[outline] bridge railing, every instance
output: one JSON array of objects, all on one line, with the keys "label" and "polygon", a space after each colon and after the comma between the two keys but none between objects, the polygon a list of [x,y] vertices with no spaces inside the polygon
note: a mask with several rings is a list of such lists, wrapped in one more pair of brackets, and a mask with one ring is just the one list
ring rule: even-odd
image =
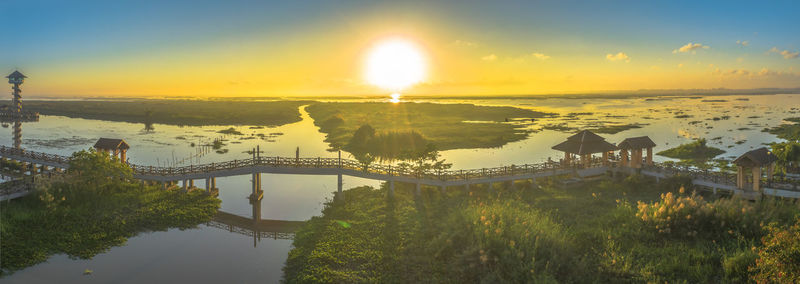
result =
[{"label": "bridge railing", "polygon": [[21,149],[10,147],[0,145],[0,153],[4,156],[13,156],[46,162],[49,162],[61,164],[68,164],[70,159],[69,157],[55,154],[44,153],[42,152],[28,151]]}]

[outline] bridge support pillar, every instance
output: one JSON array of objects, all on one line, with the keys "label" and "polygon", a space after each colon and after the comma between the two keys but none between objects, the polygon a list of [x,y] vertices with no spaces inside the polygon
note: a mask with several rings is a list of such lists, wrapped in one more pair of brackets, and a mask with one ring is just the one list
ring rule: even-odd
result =
[{"label": "bridge support pillar", "polygon": [[717,193],[717,189],[718,188],[714,187],[712,189],[713,194],[716,195]]},{"label": "bridge support pillar", "polygon": [[210,178],[206,178],[205,181],[205,188],[206,192],[211,192]]},{"label": "bridge support pillar", "polygon": [[446,187],[447,186],[443,185],[441,187],[440,185],[440,190],[442,194],[446,194]]},{"label": "bridge support pillar", "polygon": [[217,188],[216,186],[215,177],[212,177],[210,178],[211,182],[211,187],[212,189],[216,189]]},{"label": "bridge support pillar", "polygon": [[182,188],[184,191],[187,190],[188,182],[187,180],[183,180],[182,183]]},{"label": "bridge support pillar", "polygon": [[487,191],[490,193],[494,193],[493,183],[491,182],[487,182],[486,185]]},{"label": "bridge support pillar", "polygon": [[394,196],[394,182],[393,180],[389,180],[388,182],[389,190],[389,196],[392,197]]},{"label": "bridge support pillar", "polygon": [[337,185],[338,193],[341,194],[343,190],[343,179],[342,174],[338,174],[337,179]]},{"label": "bridge support pillar", "polygon": [[421,196],[421,183],[416,183],[416,189],[415,194],[417,197]]},{"label": "bridge support pillar", "polygon": [[263,192],[261,189],[260,173],[256,173],[258,172],[252,174],[252,193],[250,197],[251,201],[258,201],[262,199],[263,197]]},{"label": "bridge support pillar", "polygon": [[191,179],[189,181],[189,185],[190,189],[192,187],[194,187],[194,181],[195,180]]}]

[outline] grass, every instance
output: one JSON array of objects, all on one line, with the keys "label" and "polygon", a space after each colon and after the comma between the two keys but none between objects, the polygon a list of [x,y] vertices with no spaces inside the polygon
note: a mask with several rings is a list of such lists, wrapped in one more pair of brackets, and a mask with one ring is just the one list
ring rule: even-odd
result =
[{"label": "grass", "polygon": [[26,101],[23,106],[28,110],[38,112],[44,115],[66,116],[66,117],[137,123],[199,126],[208,125],[263,125],[268,126],[281,125],[300,121],[299,106],[310,103],[306,101],[272,101],[268,102],[252,101],[212,101],[190,100],[137,100],[135,101]]},{"label": "grass", "polygon": [[[745,282],[752,276],[748,270],[755,260],[751,248],[760,246],[759,238],[767,231],[757,224],[747,229],[732,223],[725,226],[743,229],[729,232],[720,228],[715,236],[699,238],[684,235],[660,232],[655,223],[643,220],[638,211],[656,209],[667,204],[661,193],[667,191],[681,198],[700,198],[675,190],[688,182],[683,178],[668,179],[657,185],[641,176],[633,176],[622,180],[593,182],[571,189],[558,189],[551,181],[539,180],[540,187],[533,187],[528,181],[496,187],[493,194],[481,185],[468,192],[451,187],[446,195],[433,188],[425,188],[421,199],[413,198],[414,185],[396,184],[394,199],[387,199],[385,186],[377,190],[366,187],[353,188],[345,192],[346,202],[327,202],[321,216],[314,217],[297,233],[284,270],[286,283],[343,283],[366,282],[397,283],[421,282],[486,283],[592,282],[597,283],[643,282],[653,283],[674,282],[702,283]],[[797,204],[778,200],[767,201],[763,206],[723,198],[707,202],[726,210],[724,220],[735,220],[745,205],[749,210],[743,226],[759,218],[784,224],[793,220],[800,211]],[[674,231],[697,230],[691,222],[675,223]],[[645,209],[636,209],[637,200],[645,204]],[[706,220],[715,220],[712,213]]]},{"label": "grass", "polygon": [[673,148],[659,152],[656,154],[666,157],[689,161],[700,162],[708,161],[721,154],[725,153],[725,151],[711,146],[706,146],[706,139],[700,139],[690,143],[683,144]]},{"label": "grass", "polygon": [[306,109],[322,132],[327,134],[326,141],[336,148],[347,144],[357,129],[366,124],[372,126],[377,133],[401,132],[407,133],[413,131],[420,133],[427,141],[435,144],[441,150],[468,148],[479,148],[498,147],[511,142],[526,139],[528,132],[511,123],[504,123],[506,119],[523,118],[538,118],[550,115],[545,113],[511,107],[478,106],[469,104],[400,103],[379,103],[332,102],[328,103],[314,103]]}]

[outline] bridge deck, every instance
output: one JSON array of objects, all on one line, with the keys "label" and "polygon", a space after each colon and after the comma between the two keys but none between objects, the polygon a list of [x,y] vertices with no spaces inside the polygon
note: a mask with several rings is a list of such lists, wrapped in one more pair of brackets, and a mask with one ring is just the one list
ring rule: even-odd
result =
[{"label": "bridge deck", "polygon": [[[254,157],[254,158],[180,167],[164,167],[146,166],[131,164],[136,179],[167,182],[169,181],[190,180],[261,173],[322,175],[344,175],[371,179],[425,184],[440,186],[454,186],[564,175],[591,176],[605,173],[610,169],[617,171],[631,169],[609,167],[600,163],[593,163],[587,169],[576,165],[562,166],[556,163],[541,163],[477,169],[457,170],[436,170],[417,172],[407,168],[391,165],[378,164],[366,166],[356,160],[332,158],[297,158],[275,157]],[[736,174],[710,171],[702,171],[654,165],[645,167],[640,173],[647,175],[662,178],[678,175],[690,176],[697,185],[740,193],[744,192],[735,187]],[[69,168],[69,157],[0,146],[0,156],[12,159],[54,167]],[[785,197],[800,198],[800,193],[793,184],[770,184],[763,189],[765,194]]]}]

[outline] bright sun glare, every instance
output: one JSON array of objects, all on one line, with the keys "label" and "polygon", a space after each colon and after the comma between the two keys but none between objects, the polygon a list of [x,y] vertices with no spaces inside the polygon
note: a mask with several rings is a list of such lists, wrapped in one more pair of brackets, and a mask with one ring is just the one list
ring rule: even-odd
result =
[{"label": "bright sun glare", "polygon": [[366,79],[369,83],[388,90],[396,92],[421,81],[425,74],[425,61],[422,54],[417,46],[411,42],[403,39],[391,39],[379,43],[372,48],[368,55],[366,62]]}]

